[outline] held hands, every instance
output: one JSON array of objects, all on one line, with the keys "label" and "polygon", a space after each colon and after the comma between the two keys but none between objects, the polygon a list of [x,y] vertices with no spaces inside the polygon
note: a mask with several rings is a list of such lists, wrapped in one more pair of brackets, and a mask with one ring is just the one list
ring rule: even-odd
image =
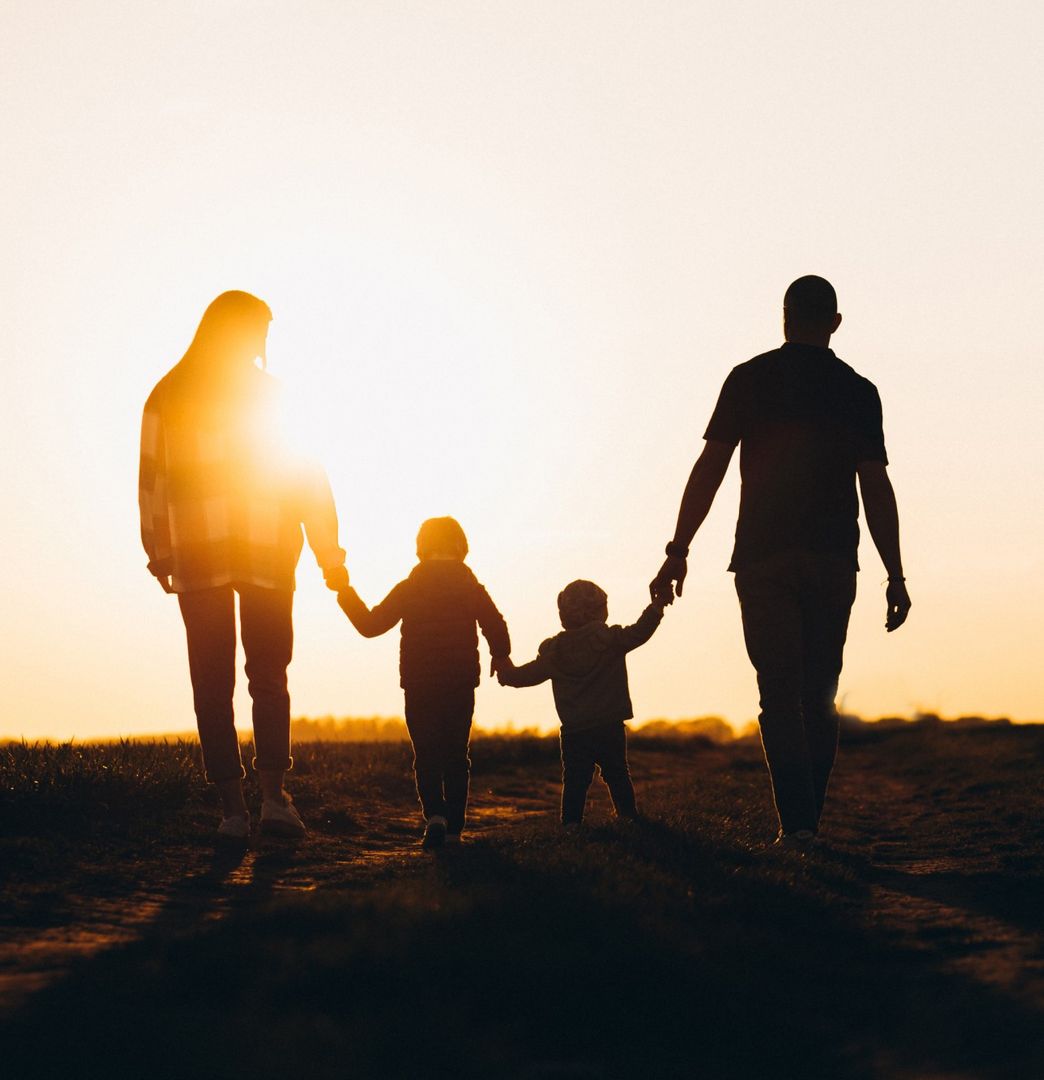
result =
[{"label": "held hands", "polygon": [[350,583],[347,568],[343,565],[330,568],[323,571],[324,580],[326,585],[331,591],[338,592],[342,591],[348,588]]},{"label": "held hands", "polygon": [[508,655],[502,657],[491,657],[490,676],[496,675],[500,685],[506,685],[504,681],[504,676],[514,670],[515,666]]},{"label": "held hands", "polygon": [[898,579],[888,581],[886,593],[887,610],[886,617],[886,631],[890,633],[902,626],[906,620],[912,604],[904,580]]},{"label": "held hands", "polygon": [[674,596],[682,597],[683,585],[687,572],[687,561],[683,558],[672,556],[668,556],[649,586],[650,596],[653,603],[658,603],[662,601],[664,605],[673,603]]}]

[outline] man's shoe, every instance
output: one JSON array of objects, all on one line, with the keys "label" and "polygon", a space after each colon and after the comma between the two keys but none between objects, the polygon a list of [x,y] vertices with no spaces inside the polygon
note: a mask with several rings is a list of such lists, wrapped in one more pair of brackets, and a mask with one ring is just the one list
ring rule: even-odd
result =
[{"label": "man's shoe", "polygon": [[228,846],[246,846],[250,837],[250,817],[249,813],[224,816],[214,836],[217,843]]},{"label": "man's shoe", "polygon": [[289,794],[283,792],[283,802],[272,800],[263,800],[260,821],[260,832],[265,835],[289,838],[300,838],[306,835],[307,830]]},{"label": "man's shoe", "polygon": [[810,830],[797,830],[786,834],[781,830],[774,843],[776,847],[786,850],[806,851],[812,848],[816,842],[816,834]]},{"label": "man's shoe", "polygon": [[443,816],[433,815],[427,821],[421,844],[423,850],[429,850],[439,848],[444,845],[447,834],[447,821]]},{"label": "man's shoe", "polygon": [[462,837],[460,833],[447,832],[444,840],[445,846],[460,846],[462,842]]}]

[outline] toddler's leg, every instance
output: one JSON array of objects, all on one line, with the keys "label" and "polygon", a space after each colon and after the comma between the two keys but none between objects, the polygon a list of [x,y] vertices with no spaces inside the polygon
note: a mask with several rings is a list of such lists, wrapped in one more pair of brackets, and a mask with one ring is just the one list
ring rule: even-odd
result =
[{"label": "toddler's leg", "polygon": [[445,694],[445,709],[442,717],[444,742],[443,771],[447,825],[447,831],[450,836],[459,835],[464,828],[469,791],[470,774],[469,741],[474,708],[474,688],[464,688]]},{"label": "toddler's leg", "polygon": [[563,824],[578,824],[582,822],[588,789],[593,777],[595,762],[588,732],[567,732],[563,730],[561,734],[561,747],[563,786],[561,809],[561,820]]},{"label": "toddler's leg", "polygon": [[617,817],[634,819],[638,816],[633,785],[630,776],[626,753],[626,728],[620,723],[599,732],[599,749],[598,760],[603,780],[607,784]]}]

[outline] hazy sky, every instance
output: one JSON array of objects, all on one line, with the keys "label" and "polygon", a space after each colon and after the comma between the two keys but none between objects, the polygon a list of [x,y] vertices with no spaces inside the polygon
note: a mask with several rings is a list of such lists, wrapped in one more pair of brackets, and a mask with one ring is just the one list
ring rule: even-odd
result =
[{"label": "hazy sky", "polygon": [[[1036,2],[721,3],[202,1],[159,4],[6,0],[0,11],[2,497],[5,513],[2,734],[59,737],[190,729],[193,715],[178,605],[149,578],[138,537],[136,481],[140,409],[152,385],[182,354],[208,301],[229,287],[257,292],[274,310],[268,362],[300,407],[301,423],[331,474],[354,583],[372,604],[411,569],[416,526],[428,515],[454,513],[471,538],[471,564],[509,620],[519,663],[557,628],[556,591],[580,575],[606,587],[614,622],[640,614],[717,392],[730,367],[781,342],[781,293],[795,276],[818,272],[835,282],[845,320],[833,347],[880,388],[914,610],[904,629],[884,634],[883,569],[867,537],[840,694],[846,708],[868,715],[927,709],[1044,719],[1040,664],[1044,617],[1044,414],[1042,7]],[[693,549],[686,591],[652,641],[629,659],[637,717],[719,714],[741,723],[757,712],[728,562],[738,499],[737,460]],[[292,688],[294,715],[401,715],[396,634],[368,643],[351,630],[306,551],[299,575]],[[552,723],[550,688],[514,691],[483,683],[478,722]]]}]

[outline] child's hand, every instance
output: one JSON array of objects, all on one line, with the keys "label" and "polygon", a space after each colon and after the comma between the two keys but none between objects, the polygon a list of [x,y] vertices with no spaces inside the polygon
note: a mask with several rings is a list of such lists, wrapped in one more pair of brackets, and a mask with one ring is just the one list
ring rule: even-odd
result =
[{"label": "child's hand", "polygon": [[507,672],[514,670],[514,665],[509,656],[502,657],[493,657],[491,660],[490,675],[496,675],[500,684],[504,685],[503,675]]},{"label": "child's hand", "polygon": [[327,587],[333,591],[338,592],[345,590],[349,587],[349,576],[345,565],[324,570],[324,580]]}]

